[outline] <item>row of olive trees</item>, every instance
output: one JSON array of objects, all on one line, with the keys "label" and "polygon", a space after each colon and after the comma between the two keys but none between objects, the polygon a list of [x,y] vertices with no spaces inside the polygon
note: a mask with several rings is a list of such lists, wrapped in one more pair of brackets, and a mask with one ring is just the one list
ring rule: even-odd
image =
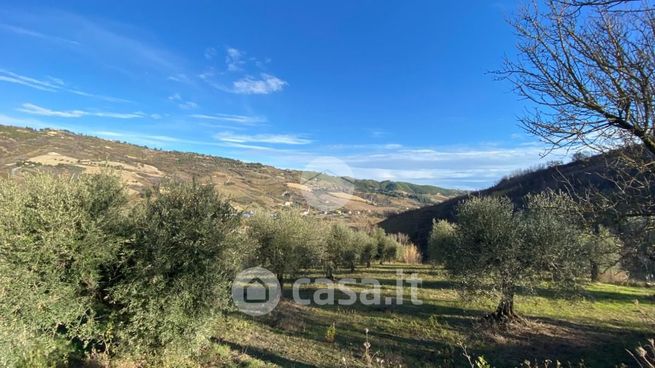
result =
[{"label": "row of olive trees", "polygon": [[328,278],[332,278],[339,267],[348,269],[351,273],[355,271],[357,265],[364,265],[369,268],[373,261],[383,262],[395,260],[401,245],[393,236],[387,235],[381,228],[375,228],[370,232],[354,230],[341,223],[325,223],[320,220],[305,216],[290,210],[273,213],[261,212],[252,217],[247,225],[249,238],[252,242],[252,257],[248,260],[249,264],[262,266],[275,273],[281,284],[288,278],[292,278],[304,271],[322,269]]},{"label": "row of olive trees", "polygon": [[38,174],[19,181],[0,178],[0,269],[0,366],[51,366],[68,365],[92,352],[155,355],[165,349],[194,340],[201,326],[217,312],[226,310],[229,305],[229,284],[242,261],[240,245],[248,243],[241,232],[241,215],[210,188],[193,183],[187,184],[171,183],[139,203],[129,205],[121,184],[117,178],[105,175],[85,176],[74,178]]},{"label": "row of olive trees", "polygon": [[505,321],[517,318],[514,308],[514,297],[519,292],[530,292],[539,286],[554,288],[560,291],[574,291],[590,275],[596,275],[603,262],[612,262],[612,255],[620,245],[615,238],[603,228],[593,232],[583,226],[584,222],[574,200],[567,195],[548,192],[527,197],[524,208],[518,209],[506,197],[474,197],[461,204],[457,211],[457,223],[453,224],[443,220],[434,223],[429,244],[429,256],[432,261],[442,263],[447,271],[461,282],[462,290],[469,295],[483,294],[494,295],[500,299],[497,309],[490,317],[496,320]]}]

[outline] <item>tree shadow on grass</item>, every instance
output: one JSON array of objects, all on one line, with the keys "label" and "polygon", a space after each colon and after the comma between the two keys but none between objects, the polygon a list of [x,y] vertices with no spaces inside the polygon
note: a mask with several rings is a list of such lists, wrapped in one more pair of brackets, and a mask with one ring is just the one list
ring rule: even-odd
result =
[{"label": "tree shadow on grass", "polygon": [[[468,316],[477,314],[477,311],[468,311],[463,309],[426,305],[414,307],[426,308],[425,315],[439,315],[438,324],[430,331],[434,336],[414,335],[411,326],[403,326],[404,336],[398,334],[397,326],[380,325],[375,320],[371,323],[370,318],[384,317],[387,313],[377,311],[368,306],[350,306],[346,307],[322,306],[302,306],[284,301],[272,315],[258,320],[273,329],[276,333],[317,342],[324,343],[325,332],[334,322],[337,328],[337,337],[335,344],[344,350],[350,351],[355,356],[361,356],[366,338],[366,329],[370,330],[368,335],[373,351],[388,360],[403,363],[403,366],[421,367],[421,362],[431,362],[444,367],[451,366],[454,356],[453,339],[440,339],[435,334],[464,329],[472,323]],[[350,315],[365,316],[360,320],[350,321],[340,317]],[[330,311],[333,315],[325,315],[319,311]],[[405,311],[410,315],[416,317],[415,313]],[[420,326],[423,331],[429,326]],[[412,321],[402,321],[398,323],[408,323]]]},{"label": "tree shadow on grass", "polygon": [[484,355],[492,365],[499,368],[516,366],[526,360],[539,361],[550,360],[576,365],[583,360],[589,367],[611,367],[618,366],[622,363],[631,363],[626,350],[638,345],[640,341],[644,342],[647,337],[643,332],[627,329],[621,329],[555,319],[551,318],[534,317],[528,319],[525,325],[510,327],[504,330],[493,331],[480,329],[477,336],[479,345],[484,346],[473,351],[477,355]]},{"label": "tree shadow on grass", "polygon": [[298,368],[312,368],[318,366],[292,360],[279,355],[270,351],[259,348],[222,340],[215,341],[220,344],[229,346],[232,350],[245,353],[254,358],[283,367]]},{"label": "tree shadow on grass", "polygon": [[[550,299],[568,299],[583,298],[598,302],[623,302],[629,304],[638,301],[639,303],[654,304],[655,302],[655,290],[653,295],[647,295],[624,292],[617,292],[585,289],[578,292],[564,292],[559,290],[540,287],[534,289],[536,295]],[[530,293],[522,293],[527,295]]]}]

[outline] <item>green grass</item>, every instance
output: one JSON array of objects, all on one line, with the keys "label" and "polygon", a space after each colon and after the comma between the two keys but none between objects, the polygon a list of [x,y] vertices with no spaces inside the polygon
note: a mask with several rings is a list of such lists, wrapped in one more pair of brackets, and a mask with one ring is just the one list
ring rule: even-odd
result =
[{"label": "green grass", "polygon": [[[655,289],[599,284],[592,284],[586,287],[581,297],[573,300],[561,299],[543,289],[533,296],[521,295],[516,300],[518,313],[528,318],[528,324],[492,331],[480,323],[480,317],[494,308],[494,300],[465,302],[460,299],[454,284],[441,273],[426,266],[384,265],[362,272],[339,275],[343,277],[380,279],[385,296],[395,296],[395,268],[405,268],[405,273],[418,272],[423,281],[419,296],[424,305],[368,306],[358,304],[351,306],[300,306],[288,301],[282,302],[270,316],[254,318],[235,313],[217,326],[216,336],[220,336],[221,343],[240,353],[258,359],[265,366],[296,367],[350,367],[365,366],[362,357],[367,328],[373,357],[385,360],[384,367],[411,367],[460,366],[464,363],[460,345],[466,346],[469,353],[484,356],[496,367],[517,366],[526,359],[539,360],[547,359],[574,362],[585,361],[589,366],[607,367],[631,361],[624,349],[633,347],[655,335],[652,317],[655,313]],[[336,326],[336,342],[325,343],[325,332],[333,322]],[[303,294],[313,293],[313,289],[304,289]]]}]

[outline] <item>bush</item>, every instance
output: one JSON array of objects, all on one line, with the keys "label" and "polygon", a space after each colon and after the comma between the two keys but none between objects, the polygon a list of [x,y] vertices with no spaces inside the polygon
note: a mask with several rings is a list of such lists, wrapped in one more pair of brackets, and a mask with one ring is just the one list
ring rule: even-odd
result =
[{"label": "bush", "polygon": [[173,182],[134,209],[128,229],[131,237],[124,249],[125,259],[121,266],[122,279],[114,289],[114,300],[121,305],[119,333],[125,347],[152,350],[163,348],[172,343],[191,339],[199,327],[217,312],[226,310],[230,303],[229,287],[234,275],[241,265],[241,257],[247,245],[240,233],[240,215],[229,203],[218,196],[212,187],[195,183],[187,184]]},{"label": "bush", "polygon": [[420,251],[416,245],[410,243],[410,244],[403,245],[399,248],[401,249],[399,256],[399,260],[404,263],[409,264],[420,264],[422,261],[422,255]]},{"label": "bush", "polygon": [[[0,249],[0,313],[3,317],[0,346],[0,351],[12,353],[2,358],[28,362],[24,364],[52,365],[48,360],[65,361],[72,351],[85,351],[106,346],[112,336],[108,333],[113,306],[110,301],[110,292],[124,239],[116,233],[117,218],[127,200],[118,179],[106,175],[86,176],[76,178],[35,174],[25,178],[23,182],[7,179],[0,179]],[[13,331],[22,331],[18,334],[27,340],[8,338]]]}]

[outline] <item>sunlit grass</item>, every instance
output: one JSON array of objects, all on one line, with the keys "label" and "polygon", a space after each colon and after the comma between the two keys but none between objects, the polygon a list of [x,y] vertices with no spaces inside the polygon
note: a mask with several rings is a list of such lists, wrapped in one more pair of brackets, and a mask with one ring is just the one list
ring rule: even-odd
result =
[{"label": "sunlit grass", "polygon": [[[496,367],[514,366],[526,359],[547,359],[576,362],[582,359],[593,366],[609,366],[630,360],[624,348],[631,347],[652,334],[654,325],[648,316],[655,316],[654,289],[594,283],[587,286],[581,295],[573,299],[562,299],[546,293],[539,295],[521,295],[517,297],[517,311],[529,319],[528,325],[503,331],[490,332],[480,324],[480,317],[494,308],[495,300],[462,301],[454,285],[442,272],[423,265],[375,265],[369,270],[360,269],[353,274],[344,273],[337,276],[359,279],[364,278],[377,278],[382,285],[382,296],[396,297],[396,268],[403,268],[405,276],[416,271],[423,280],[423,286],[418,293],[423,305],[409,304],[409,290],[405,289],[405,303],[400,305],[365,306],[358,303],[352,306],[299,306],[285,300],[269,317],[248,318],[238,314],[232,315],[216,334],[226,336],[225,340],[232,348],[279,366],[316,366],[320,367],[363,366],[362,354],[368,328],[370,342],[377,358],[406,367],[458,366],[462,362],[460,344],[466,345],[470,353],[486,356]],[[324,342],[325,331],[333,322],[338,329],[335,343]],[[315,289],[308,287],[302,291],[308,295]],[[360,286],[353,287],[358,292],[364,289]]]}]

